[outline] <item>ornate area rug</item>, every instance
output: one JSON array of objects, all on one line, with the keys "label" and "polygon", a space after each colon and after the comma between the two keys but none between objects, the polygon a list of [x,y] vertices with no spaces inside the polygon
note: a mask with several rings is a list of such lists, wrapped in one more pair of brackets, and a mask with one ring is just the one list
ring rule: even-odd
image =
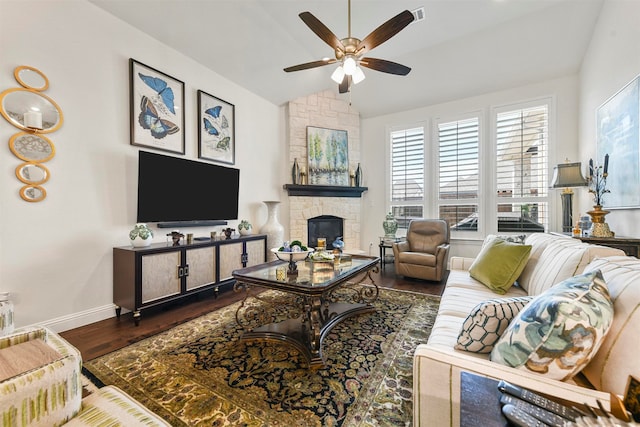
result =
[{"label": "ornate area rug", "polygon": [[[235,322],[236,303],[104,356],[85,363],[85,368],[102,382],[118,386],[175,426],[195,425],[224,426],[410,426],[412,421],[412,356],[416,346],[427,341],[440,301],[438,297],[381,288],[378,300],[374,304],[377,311],[352,317],[335,326],[323,342],[324,367],[309,369],[305,359],[293,346],[280,342],[239,341],[242,331]],[[288,295],[269,290],[260,296],[278,308]],[[263,302],[251,299],[259,310]],[[275,313],[275,318],[283,317],[283,313]]]}]

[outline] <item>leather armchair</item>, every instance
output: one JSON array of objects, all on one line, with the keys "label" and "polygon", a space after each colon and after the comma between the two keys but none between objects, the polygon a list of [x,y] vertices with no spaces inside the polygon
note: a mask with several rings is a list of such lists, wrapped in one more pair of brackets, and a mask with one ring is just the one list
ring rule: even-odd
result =
[{"label": "leather armchair", "polygon": [[406,241],[393,244],[394,259],[396,274],[433,281],[440,281],[446,268],[449,249],[450,235],[450,229],[447,221],[436,219],[411,220],[408,228]]}]

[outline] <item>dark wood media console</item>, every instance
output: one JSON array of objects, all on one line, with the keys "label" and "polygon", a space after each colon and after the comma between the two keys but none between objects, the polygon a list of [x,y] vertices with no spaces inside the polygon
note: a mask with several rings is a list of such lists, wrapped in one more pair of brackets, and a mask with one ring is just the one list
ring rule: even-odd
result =
[{"label": "dark wood media console", "polygon": [[184,298],[203,291],[213,289],[217,291],[224,287],[231,287],[235,281],[231,273],[235,270],[266,262],[267,248],[266,235],[253,235],[225,240],[198,240],[191,244],[176,246],[160,243],[143,248],[123,247],[113,247],[113,291],[116,314],[119,318],[122,308],[133,311],[135,325],[139,324],[142,310]]}]

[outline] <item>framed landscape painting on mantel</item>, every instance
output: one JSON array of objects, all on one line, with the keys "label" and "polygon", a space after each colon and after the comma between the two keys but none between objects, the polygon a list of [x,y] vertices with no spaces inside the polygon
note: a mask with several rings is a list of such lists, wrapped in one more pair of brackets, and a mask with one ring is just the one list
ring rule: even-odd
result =
[{"label": "framed landscape painting on mantel", "polygon": [[185,154],[184,109],[184,83],[155,69],[130,58],[130,103],[131,141],[132,145],[147,147],[181,154]]},{"label": "framed landscape painting on mantel", "polygon": [[308,154],[308,177],[310,185],[318,185],[349,186],[348,140],[348,134],[346,130],[337,130],[307,126],[307,132]]},{"label": "framed landscape painting on mantel", "polygon": [[597,158],[593,161],[598,165],[604,164],[604,155],[609,154],[609,160],[607,182],[607,188],[611,191],[605,195],[603,206],[607,209],[640,208],[640,76],[638,76],[610,98],[597,109],[596,119],[597,131]]},{"label": "framed landscape painting on mantel", "polygon": [[198,89],[198,154],[200,158],[233,165],[235,162],[235,106],[225,101],[215,97]]}]

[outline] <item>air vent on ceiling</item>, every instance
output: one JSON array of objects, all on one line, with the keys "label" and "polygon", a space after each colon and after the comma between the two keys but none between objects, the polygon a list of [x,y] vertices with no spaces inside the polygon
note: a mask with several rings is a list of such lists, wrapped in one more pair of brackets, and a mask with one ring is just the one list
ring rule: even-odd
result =
[{"label": "air vent on ceiling", "polygon": [[425,19],[425,12],[424,7],[421,7],[411,11],[415,18],[414,23],[417,22],[421,21]]}]

